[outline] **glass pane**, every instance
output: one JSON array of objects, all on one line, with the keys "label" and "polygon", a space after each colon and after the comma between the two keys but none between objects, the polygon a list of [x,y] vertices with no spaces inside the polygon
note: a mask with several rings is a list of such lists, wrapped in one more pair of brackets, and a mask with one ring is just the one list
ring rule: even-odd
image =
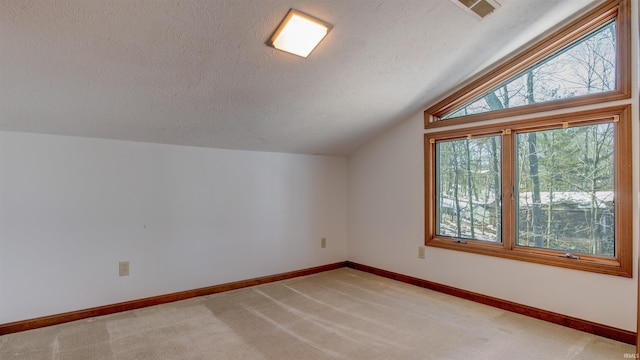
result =
[{"label": "glass pane", "polygon": [[615,20],[589,35],[553,56],[543,61],[470,103],[442,117],[443,120],[452,118],[539,103],[608,91],[615,90],[615,59],[616,55],[615,32]]},{"label": "glass pane", "polygon": [[551,249],[577,253],[611,256],[615,256],[614,225],[614,178],[613,123],[600,124],[524,133],[520,133],[516,135],[517,149],[516,166],[517,188],[516,244],[522,246]]},{"label": "glass pane", "polygon": [[496,242],[501,242],[501,136],[491,136],[468,139],[437,142],[435,147],[436,155],[436,235]]}]

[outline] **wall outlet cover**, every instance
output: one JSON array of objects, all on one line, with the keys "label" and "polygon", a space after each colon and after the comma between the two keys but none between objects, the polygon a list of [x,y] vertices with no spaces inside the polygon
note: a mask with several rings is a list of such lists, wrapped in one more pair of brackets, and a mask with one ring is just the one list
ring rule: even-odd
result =
[{"label": "wall outlet cover", "polygon": [[119,276],[128,276],[130,271],[129,261],[120,261],[119,264]]}]

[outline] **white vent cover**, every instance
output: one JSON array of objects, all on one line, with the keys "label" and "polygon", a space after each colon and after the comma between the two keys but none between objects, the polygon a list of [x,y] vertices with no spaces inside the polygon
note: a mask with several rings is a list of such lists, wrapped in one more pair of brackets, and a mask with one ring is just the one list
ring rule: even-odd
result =
[{"label": "white vent cover", "polygon": [[494,0],[450,0],[454,3],[473,16],[479,19],[483,18],[491,13],[501,5]]}]

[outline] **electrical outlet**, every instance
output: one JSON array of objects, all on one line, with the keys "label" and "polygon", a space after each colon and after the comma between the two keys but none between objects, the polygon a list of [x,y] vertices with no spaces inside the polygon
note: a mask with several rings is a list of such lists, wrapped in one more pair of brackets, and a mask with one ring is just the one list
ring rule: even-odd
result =
[{"label": "electrical outlet", "polygon": [[321,248],[326,248],[326,238],[322,237],[324,238],[321,238]]},{"label": "electrical outlet", "polygon": [[128,276],[130,271],[129,261],[123,261],[119,262],[119,276]]},{"label": "electrical outlet", "polygon": [[421,246],[418,249],[418,258],[423,259],[425,259],[425,247]]}]

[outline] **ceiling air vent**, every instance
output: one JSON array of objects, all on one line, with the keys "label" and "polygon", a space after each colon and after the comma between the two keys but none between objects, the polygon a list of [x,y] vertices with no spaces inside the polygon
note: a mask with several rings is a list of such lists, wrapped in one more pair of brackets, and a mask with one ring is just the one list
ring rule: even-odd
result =
[{"label": "ceiling air vent", "polygon": [[493,0],[450,0],[462,8],[468,13],[478,18],[483,18],[491,13],[496,9],[500,7],[500,4]]}]

